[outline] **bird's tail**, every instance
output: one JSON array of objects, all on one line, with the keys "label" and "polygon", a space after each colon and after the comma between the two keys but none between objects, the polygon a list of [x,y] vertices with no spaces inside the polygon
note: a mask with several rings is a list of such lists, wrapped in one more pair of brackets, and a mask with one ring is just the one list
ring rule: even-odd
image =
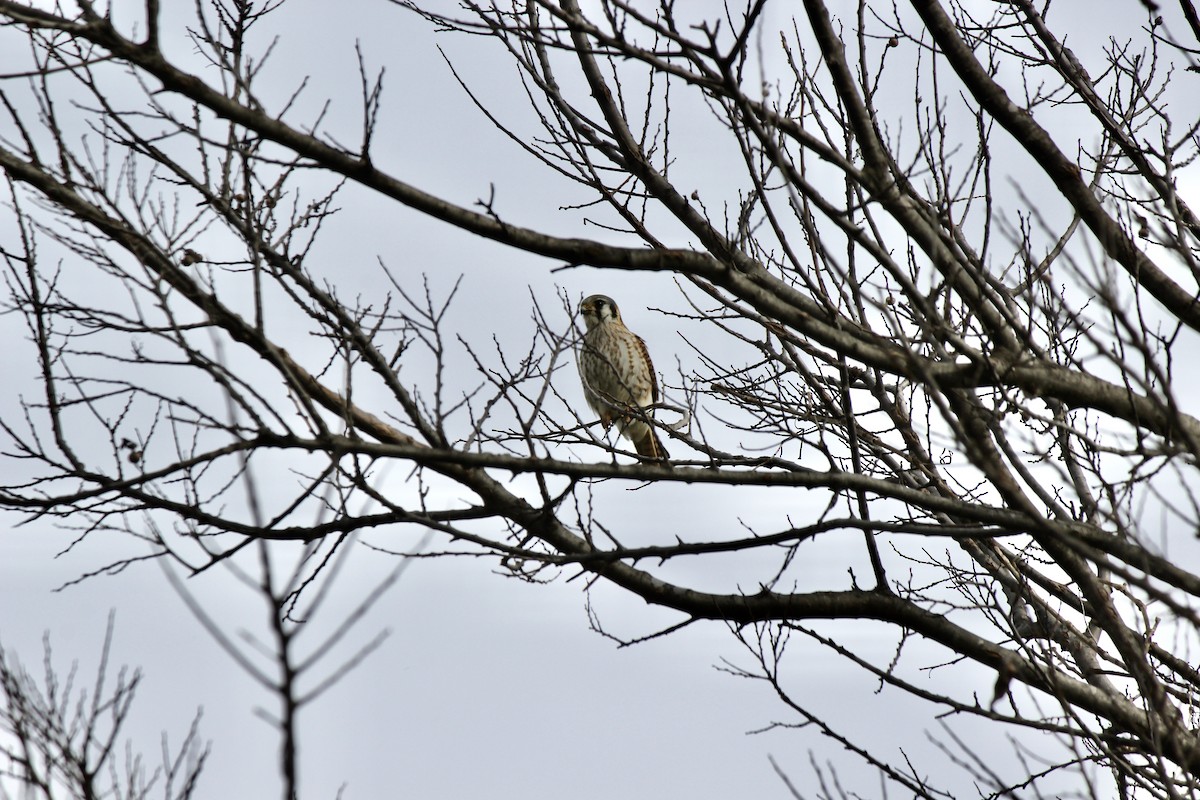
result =
[{"label": "bird's tail", "polygon": [[632,427],[629,433],[636,450],[640,455],[646,458],[666,460],[670,457],[653,428],[649,425],[643,423]]}]

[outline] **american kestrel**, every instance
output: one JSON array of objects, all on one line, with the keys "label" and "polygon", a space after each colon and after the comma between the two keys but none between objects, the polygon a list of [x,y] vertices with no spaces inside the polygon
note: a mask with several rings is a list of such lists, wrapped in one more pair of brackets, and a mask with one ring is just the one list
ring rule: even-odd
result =
[{"label": "american kestrel", "polygon": [[578,360],[578,367],[587,404],[599,417],[606,430],[615,422],[619,433],[630,439],[638,453],[646,458],[665,459],[669,457],[652,426],[639,416],[652,415],[650,407],[660,399],[655,372],[644,341],[625,326],[617,306],[611,298],[603,295],[592,295],[581,303],[580,310],[586,325]]}]

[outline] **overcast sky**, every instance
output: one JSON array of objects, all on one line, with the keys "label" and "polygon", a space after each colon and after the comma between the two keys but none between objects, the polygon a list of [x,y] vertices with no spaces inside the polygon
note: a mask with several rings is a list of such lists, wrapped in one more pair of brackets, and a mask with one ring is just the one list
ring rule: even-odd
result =
[{"label": "overcast sky", "polygon": [[[408,795],[416,797],[785,797],[785,787],[767,760],[771,754],[805,792],[816,792],[808,751],[838,762],[846,785],[870,795],[881,795],[878,779],[813,730],[780,729],[749,735],[776,722],[797,723],[765,683],[735,678],[718,670],[723,660],[750,663],[726,627],[712,622],[626,649],[589,630],[583,580],[529,586],[502,575],[493,560],[461,558],[417,561],[375,607],[344,652],[386,628],[392,633],[379,651],[301,716],[303,796],[332,798],[345,783],[348,798]],[[55,592],[56,588],[136,544],[93,539],[55,559],[72,537],[44,522],[0,532],[0,644],[37,670],[43,633],[50,632],[60,668],[78,659],[81,678],[90,676],[111,609],[117,614],[113,660],[145,672],[133,726],[134,746],[154,761],[162,730],[178,742],[198,708],[213,754],[202,781],[200,797],[271,797],[277,792],[276,737],[253,710],[274,702],[241,671],[192,619],[156,564],[143,564]],[[360,41],[369,67],[387,66],[384,122],[375,153],[377,164],[415,185],[466,205],[496,189],[499,209],[522,224],[597,235],[560,206],[578,199],[490,126],[460,89],[436,48],[441,44],[474,90],[513,124],[528,125],[515,71],[499,50],[480,39],[435,35],[425,22],[384,2],[326,3],[319,0],[291,0],[270,28],[281,37],[262,86],[278,85],[281,96],[307,73],[309,109],[330,97],[332,125],[351,138],[358,122],[355,41]],[[440,223],[351,187],[315,259],[346,296],[383,291],[378,261],[406,276],[427,275],[434,293],[445,297],[461,274],[465,280],[450,314],[450,325],[481,347],[495,334],[504,344],[522,348],[532,335],[531,291],[547,309],[556,308],[559,287],[573,298],[600,291],[620,302],[629,326],[646,339],[660,371],[671,374],[694,359],[674,319],[655,310],[679,306],[669,276],[603,272],[586,268],[551,273],[552,263],[461,236]],[[900,761],[901,749],[930,770],[949,767],[924,735],[939,728],[930,713],[817,648],[797,640],[788,680],[804,703],[844,725],[843,732]],[[669,542],[677,524],[699,539],[790,517],[799,523],[820,512],[825,498],[709,490],[701,496],[679,485],[635,490],[598,486],[607,524],[624,533],[627,544]],[[265,610],[258,600],[218,568],[188,582],[190,588],[225,629],[264,632]],[[593,610],[617,633],[635,638],[680,620],[601,584],[592,591]],[[831,542],[809,548],[794,569],[802,587],[845,586],[849,544]],[[327,619],[354,604],[396,561],[361,549],[348,566]],[[881,626],[833,622],[821,628],[886,664],[897,635]],[[696,560],[670,568],[688,585],[731,584],[730,564]],[[25,348],[5,348],[0,355],[10,381],[36,394],[36,367]],[[183,4],[165,3],[173,58],[194,64],[181,32]],[[411,531],[398,541],[379,530],[364,537],[367,544],[402,549],[416,541]],[[560,377],[559,391],[583,407],[572,365]],[[0,318],[6,338],[21,336],[19,319]],[[761,564],[740,563],[751,591]],[[985,697],[995,676],[979,670],[977,688]],[[932,651],[915,656],[932,666],[944,655]],[[10,45],[11,33],[0,32],[0,54]]]},{"label": "overcast sky", "polygon": [[[784,796],[783,786],[766,759],[771,752],[801,780],[809,770],[805,750],[815,739],[788,731],[746,735],[788,716],[768,688],[717,671],[722,658],[741,659],[740,649],[720,624],[699,627],[625,650],[589,630],[582,581],[530,587],[500,575],[493,561],[461,559],[416,562],[376,607],[350,644],[362,643],[384,628],[393,633],[380,650],[301,716],[303,796],[332,798],[344,782],[348,797],[443,797]],[[43,634],[49,633],[61,671],[78,660],[82,685],[89,685],[110,610],[117,616],[113,661],[145,673],[130,732],[134,748],[155,763],[163,731],[179,743],[198,708],[203,710],[201,733],[213,746],[200,797],[271,797],[278,791],[276,736],[253,709],[275,711],[273,699],[237,668],[185,609],[156,565],[144,564],[55,592],[64,583],[137,545],[91,538],[67,555],[54,557],[74,537],[40,521],[0,535],[0,643],[34,671],[40,670]],[[355,40],[361,41],[369,65],[386,65],[387,117],[375,154],[380,164],[413,183],[467,205],[496,186],[501,207],[524,220],[582,232],[577,219],[558,212],[565,190],[547,191],[531,161],[489,126],[454,81],[435,46],[445,45],[475,89],[504,108],[514,98],[515,72],[479,40],[435,36],[424,22],[385,3],[356,3],[354,13],[330,13],[328,3],[292,0],[274,22],[280,41],[263,84],[290,91],[301,74],[310,74],[309,107],[331,96],[333,128],[351,132],[358,123]],[[594,291],[614,295],[665,370],[684,351],[669,322],[647,308],[667,302],[673,287],[664,277],[602,274],[589,268],[551,275],[546,262],[454,234],[443,225],[363,192],[350,190],[321,255],[345,294],[379,291],[378,258],[403,275],[427,274],[435,294],[446,295],[459,275],[466,278],[450,320],[469,337],[484,345],[493,333],[521,348],[531,335],[530,289],[551,309],[560,284],[575,298]],[[188,583],[227,631],[247,630],[266,637],[262,602],[218,569]],[[592,594],[596,612],[616,631],[633,637],[677,620],[602,586]],[[630,493],[629,513],[606,515],[632,538],[652,539],[662,524],[662,509],[646,492]],[[364,552],[352,562],[337,596],[343,610],[358,601],[364,586],[387,573],[394,561]],[[869,696],[870,683],[825,662],[805,669],[825,697]],[[27,393],[36,393],[36,367],[26,350],[4,349],[4,366]],[[188,63],[192,53],[180,35],[179,5],[166,3],[172,57]],[[373,533],[366,541],[395,548],[413,544],[411,534],[401,543]],[[580,400],[572,366],[561,391]],[[9,316],[7,336],[20,336],[18,320]]]}]

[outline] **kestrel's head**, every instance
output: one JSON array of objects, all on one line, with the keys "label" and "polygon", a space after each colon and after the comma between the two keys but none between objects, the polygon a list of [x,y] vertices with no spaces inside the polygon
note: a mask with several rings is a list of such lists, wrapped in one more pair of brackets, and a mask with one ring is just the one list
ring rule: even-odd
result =
[{"label": "kestrel's head", "polygon": [[580,311],[589,330],[597,325],[610,320],[621,321],[618,307],[610,297],[598,294],[587,297],[580,305]]}]

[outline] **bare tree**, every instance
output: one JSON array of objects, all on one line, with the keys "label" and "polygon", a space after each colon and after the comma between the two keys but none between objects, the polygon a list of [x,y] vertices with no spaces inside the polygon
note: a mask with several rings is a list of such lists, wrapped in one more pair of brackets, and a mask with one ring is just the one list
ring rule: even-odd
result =
[{"label": "bare tree", "polygon": [[[187,30],[193,52],[176,59],[180,31],[164,29],[158,2],[109,10],[80,0],[53,11],[0,0],[5,52],[24,51],[25,63],[4,76],[0,156],[15,222],[3,246],[11,306],[24,322],[42,389],[2,422],[12,471],[0,505],[98,537],[122,531],[148,543],[150,556],[200,571],[259,542],[330,542],[351,532],[377,532],[400,555],[431,530],[439,552],[489,557],[514,580],[538,581],[576,570],[679,614],[676,628],[705,621],[728,625],[750,656],[729,670],[769,681],[798,723],[815,726],[915,797],[954,797],[950,772],[962,769],[984,797],[1065,785],[1085,796],[1200,796],[1196,652],[1200,574],[1181,558],[1200,525],[1195,466],[1200,446],[1189,355],[1200,331],[1198,225],[1189,205],[1198,144],[1195,96],[1200,17],[1193,4],[1111,3],[1120,34],[1086,2],[800,3],[711,4],[534,2],[442,8],[415,0],[394,4],[395,25],[419,24],[509,54],[528,107],[496,106],[464,77],[464,93],[534,166],[562,181],[562,213],[528,220],[492,195],[468,206],[418,188],[375,158],[387,117],[379,53],[358,53],[361,84],[307,117],[296,91],[261,90],[271,40],[250,35],[286,20],[287,6],[223,0],[198,5]],[[534,288],[529,349],[516,355],[450,326],[454,279],[420,277],[420,267],[382,253],[377,278],[391,288],[368,299],[339,289],[339,262],[318,243],[347,188],[369,191],[376,207],[408,206],[462,232],[565,266],[672,275],[678,292],[655,300],[690,348],[663,376],[667,401],[628,413],[654,419],[672,462],[640,459],[585,412],[573,367],[575,297]],[[934,769],[855,743],[796,692],[788,650],[811,644],[828,649],[943,715],[946,762]],[[728,487],[747,505],[769,496],[784,510],[764,527],[713,533],[697,519],[711,485]],[[971,719],[1057,743],[1002,769],[953,727]],[[603,482],[655,492],[665,510],[647,537],[605,523],[618,511]],[[829,620],[857,620],[895,644],[885,659],[856,649]],[[249,503],[233,496],[250,466],[289,476]],[[818,578],[804,568],[814,547],[837,541],[844,569]],[[714,563],[711,587],[681,584],[670,568],[685,557]],[[348,95],[359,99],[355,144],[346,144]],[[612,291],[626,311],[649,303]],[[937,685],[916,679],[935,658]]]},{"label": "bare tree", "polygon": [[8,788],[14,784],[22,790],[15,796],[28,800],[62,797],[83,798],[109,797],[132,800],[161,796],[170,800],[185,800],[192,797],[209,750],[198,741],[198,716],[179,747],[173,753],[163,741],[163,765],[150,770],[140,755],[135,757],[121,750],[123,732],[142,676],[121,667],[111,688],[109,672],[114,620],[111,614],[93,687],[76,692],[77,667],[73,666],[65,675],[54,666],[48,637],[45,642],[44,674],[40,683],[10,653],[0,650],[0,729],[8,741],[0,740],[0,797],[9,798]]}]

